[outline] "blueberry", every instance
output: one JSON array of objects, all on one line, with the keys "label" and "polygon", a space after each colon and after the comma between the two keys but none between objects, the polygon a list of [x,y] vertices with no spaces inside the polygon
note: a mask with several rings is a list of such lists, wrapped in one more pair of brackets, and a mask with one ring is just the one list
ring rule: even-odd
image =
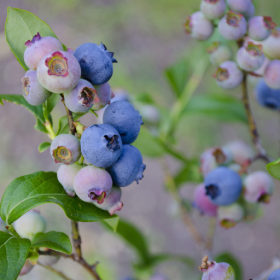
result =
[{"label": "blueberry", "polygon": [[106,170],[93,166],[86,166],[79,171],[75,177],[74,182],[74,189],[78,197],[83,201],[92,203],[96,202],[101,205],[108,194],[109,195],[112,188],[112,178]]},{"label": "blueberry", "polygon": [[220,166],[210,172],[205,178],[204,182],[206,191],[206,195],[208,195],[213,203],[220,206],[228,205],[234,203],[239,197],[241,193],[242,189],[242,181],[240,175],[236,172],[226,167]]},{"label": "blueberry", "polygon": [[75,113],[85,113],[89,111],[93,106],[94,105],[99,102],[99,99],[97,95],[96,91],[92,85],[87,81],[82,79],[80,79],[77,85],[71,91],[67,92],[66,91],[64,96],[65,100],[65,103],[69,110],[70,110]]},{"label": "blueberry", "polygon": [[25,263],[21,270],[19,274],[21,276],[28,274],[33,268],[34,266],[29,259],[26,259]]},{"label": "blueberry", "polygon": [[62,163],[68,165],[68,164],[72,164],[78,161],[81,155],[81,151],[80,142],[78,138],[73,135],[69,134],[61,134],[57,136],[54,139],[51,144],[50,151],[52,157],[55,161],[57,163]]},{"label": "blueberry", "polygon": [[44,232],[46,228],[46,222],[44,218],[37,212],[39,211],[32,210],[26,213],[13,223],[13,227],[22,238],[27,238],[31,240],[32,240],[35,235],[36,234],[40,232]]},{"label": "blueberry", "polygon": [[280,89],[280,60],[272,60],[267,66],[265,70],[264,77],[264,79],[266,83],[270,88],[275,89]]},{"label": "blueberry", "polygon": [[81,69],[79,64],[76,58],[70,52],[60,51],[57,51],[46,54],[40,61],[38,65],[37,72],[37,76],[39,81],[43,87],[54,93],[58,93],[58,94],[70,91],[78,84],[81,74]]},{"label": "blueberry", "polygon": [[200,7],[200,9],[207,18],[211,20],[221,18],[225,12],[226,8],[226,5],[225,0],[202,0]]},{"label": "blueberry", "polygon": [[[52,266],[57,263],[60,257],[59,256],[51,255],[40,255],[38,259],[38,263],[39,262],[44,265],[47,266]],[[42,248],[39,249],[42,250]]]},{"label": "blueberry", "polygon": [[124,187],[130,185],[133,181],[137,182],[143,178],[143,173],[146,167],[143,163],[143,159],[140,151],[136,148],[130,145],[123,145],[122,153],[116,163],[106,169],[111,176],[113,181],[113,185],[119,187]]},{"label": "blueberry", "polygon": [[252,3],[251,0],[227,0],[227,3],[230,9],[234,11],[242,14],[248,12]]},{"label": "blueberry", "polygon": [[198,11],[193,14],[187,18],[185,25],[186,32],[192,36],[194,38],[201,41],[208,40],[212,34],[214,30],[214,27],[212,22],[208,19],[205,16],[201,11]]},{"label": "blueberry", "polygon": [[276,269],[278,270],[273,271],[269,276],[267,279],[268,280],[280,280],[280,269]]},{"label": "blueberry", "polygon": [[52,94],[40,84],[37,78],[37,71],[35,70],[29,70],[29,72],[28,70],[22,79],[21,78],[22,86],[22,93],[24,97],[28,103],[34,106],[37,106],[43,104]]},{"label": "blueberry", "polygon": [[81,45],[74,51],[74,55],[77,59],[81,67],[82,73],[82,78],[87,80],[94,85],[100,85],[105,83],[110,80],[113,73],[113,67],[112,63],[117,62],[117,60],[113,57],[114,53],[107,51],[107,48],[102,44],[99,46],[93,43],[86,43]]},{"label": "blueberry", "polygon": [[271,31],[271,35],[265,40],[262,42],[263,46],[263,50],[266,55],[270,58],[275,59],[280,59],[280,28],[276,28]]},{"label": "blueberry", "polygon": [[250,19],[248,23],[248,34],[251,39],[258,41],[262,41],[266,39],[271,34],[271,30],[273,30],[276,26],[277,25],[273,22],[271,17],[263,16],[255,16]]},{"label": "blueberry", "polygon": [[129,144],[135,141],[140,131],[141,125],[143,124],[140,113],[134,109],[133,105],[126,101],[117,101],[110,104],[106,109],[103,116],[103,123],[111,125],[120,133],[122,140],[122,144]]},{"label": "blueberry", "polygon": [[244,215],[244,211],[242,207],[237,203],[234,203],[228,206],[220,206],[218,210],[218,221],[222,227],[227,228],[227,229],[230,228],[234,227],[235,225],[243,219]]},{"label": "blueberry", "polygon": [[42,58],[47,54],[54,51],[63,51],[63,47],[59,40],[51,36],[43,37],[40,36],[39,31],[33,38],[32,40],[28,40],[25,44],[27,48],[24,53],[24,60],[29,69],[34,70],[36,70],[39,63]]},{"label": "blueberry", "polygon": [[249,9],[245,12],[243,14],[246,20],[248,20],[254,16],[255,14],[255,7],[253,3],[250,3],[250,5]]},{"label": "blueberry", "polygon": [[224,62],[227,61],[231,60],[233,56],[232,51],[228,45],[222,43],[217,41],[217,42],[212,43],[212,45],[211,46],[207,48],[207,51],[210,55],[210,60],[213,65],[218,66]]},{"label": "blueberry", "polygon": [[112,100],[113,94],[111,88],[109,84],[110,83],[105,83],[99,86],[95,86],[95,87],[99,101],[93,105],[92,109],[96,111],[101,109],[105,107],[108,103],[109,105],[111,98]]},{"label": "blueberry", "polygon": [[101,124],[99,125],[93,125],[87,128],[83,133],[81,139],[81,150],[84,157],[88,162],[95,166],[104,168],[113,165],[117,160],[120,156],[122,151],[122,141],[120,135],[116,129],[112,126],[108,124]]}]

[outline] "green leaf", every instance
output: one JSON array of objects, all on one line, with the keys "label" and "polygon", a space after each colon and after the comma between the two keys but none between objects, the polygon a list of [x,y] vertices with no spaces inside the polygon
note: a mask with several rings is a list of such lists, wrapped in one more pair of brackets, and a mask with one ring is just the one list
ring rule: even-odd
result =
[{"label": "green leaf", "polygon": [[38,31],[41,36],[51,36],[56,37],[56,36],[50,27],[46,23],[30,12],[28,11],[16,8],[8,7],[7,10],[7,17],[5,27],[5,33],[7,42],[16,58],[24,69],[29,70],[24,61],[24,52],[26,48],[25,42],[32,39],[34,35],[36,35]]},{"label": "green leaf", "polygon": [[267,165],[266,167],[268,171],[270,174],[271,175],[275,178],[279,180],[280,180],[280,159],[278,159],[268,164]]},{"label": "green leaf", "polygon": [[[65,134],[69,133],[68,121],[68,117],[66,116],[60,117],[57,131],[57,135],[61,134]],[[76,121],[84,115],[84,113],[73,113],[73,117],[74,121]]]},{"label": "green leaf", "polygon": [[115,215],[113,215],[112,218],[108,219],[105,219],[100,222],[105,223],[106,223],[106,225],[110,226],[113,231],[116,232],[118,227],[119,221],[119,216]]},{"label": "green leaf", "polygon": [[190,70],[188,66],[189,64],[187,61],[181,60],[179,62],[169,68],[165,70],[165,74],[168,81],[174,93],[179,97],[182,93],[186,84],[189,74]]},{"label": "green leaf", "polygon": [[71,254],[72,250],[72,246],[68,236],[65,234],[61,232],[51,231],[52,232],[42,233],[37,233],[34,237],[32,241],[32,246],[35,247],[44,247],[68,254]]},{"label": "green leaf", "polygon": [[47,151],[47,148],[51,146],[51,143],[49,142],[44,142],[40,144],[38,148],[39,153],[41,153],[45,151],[46,149]]},{"label": "green leaf", "polygon": [[184,114],[188,115],[193,114],[203,115],[207,117],[212,117],[224,121],[236,122],[240,122],[247,123],[247,118],[245,110],[243,105],[241,101],[234,97],[226,94],[207,94],[203,95],[194,95],[187,105],[184,110]]},{"label": "green leaf", "polygon": [[60,99],[61,98],[59,94],[52,94],[50,98],[48,98],[48,100],[46,102],[45,116],[49,116],[49,115],[52,111],[56,105],[57,103]]},{"label": "green leaf", "polygon": [[142,126],[139,134],[137,139],[136,140],[133,144],[134,146],[138,148],[143,155],[151,157],[157,157],[161,156],[165,153],[165,149],[159,144],[157,140],[149,131],[149,130]]},{"label": "green leaf", "polygon": [[199,165],[198,161],[190,161],[182,167],[180,171],[176,174],[174,178],[176,186],[179,187],[183,184],[187,182],[196,182],[194,183],[202,182],[203,179],[199,170]]},{"label": "green leaf", "polygon": [[225,262],[231,265],[233,268],[235,272],[235,278],[236,280],[240,280],[243,279],[243,269],[241,264],[240,261],[229,252],[224,252],[215,257],[215,261],[218,262]]},{"label": "green leaf", "polygon": [[24,264],[28,254],[30,246],[30,242],[28,239],[24,239],[16,238],[5,232],[0,232],[0,279],[7,280],[16,280]]},{"label": "green leaf", "polygon": [[20,177],[12,181],[6,189],[2,197],[1,204],[1,218],[9,225],[11,224],[28,211],[39,205],[47,203],[55,203],[62,207],[67,217],[75,221],[90,222],[98,221],[102,219],[107,219],[111,217],[109,213],[96,207],[95,205],[80,200],[77,196],[73,197],[67,195],[62,186],[57,179],[57,174],[53,172],[37,172],[32,174]]}]

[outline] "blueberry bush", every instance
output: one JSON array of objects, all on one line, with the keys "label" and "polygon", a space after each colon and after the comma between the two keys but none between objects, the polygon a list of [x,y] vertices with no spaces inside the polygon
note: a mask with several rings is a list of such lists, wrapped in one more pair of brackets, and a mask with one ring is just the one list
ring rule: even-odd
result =
[{"label": "blueberry bush", "polygon": [[[161,263],[172,260],[193,268],[199,266],[191,256],[152,252],[140,229],[115,214],[123,208],[122,191],[135,181],[140,184],[146,167],[142,155],[159,158],[164,172],[165,189],[176,203],[178,215],[195,242],[202,259],[199,269],[203,280],[243,280],[242,264],[229,252],[213,256],[213,242],[216,226],[230,229],[240,222],[253,221],[261,217],[262,203],[269,203],[274,189],[273,177],[280,180],[280,159],[275,160],[270,157],[263,146],[252,112],[248,95],[248,79],[258,79],[256,98],[259,104],[272,110],[280,110],[280,31],[270,16],[255,16],[255,6],[251,0],[201,0],[200,10],[188,17],[185,26],[185,31],[200,42],[210,55],[200,57],[190,73],[186,63],[178,63],[166,70],[165,75],[177,101],[168,108],[158,105],[151,94],[145,93],[132,97],[123,90],[112,90],[109,83],[114,71],[112,65],[118,61],[104,44],[82,43],[75,51],[62,44],[48,25],[33,14],[21,9],[8,7],[5,29],[6,40],[17,60],[26,72],[22,80],[22,94],[0,94],[0,101],[3,106],[5,101],[22,106],[32,113],[36,120],[35,129],[45,134],[51,140],[41,143],[38,149],[40,153],[50,149],[50,158],[59,164],[57,173],[41,171],[14,179],[6,188],[1,200],[0,243],[0,279],[12,280],[29,273],[36,265],[44,267],[62,279],[72,279],[70,275],[53,267],[61,258],[71,259],[81,265],[93,279],[103,279],[98,272],[98,263],[89,263],[84,257],[81,249],[82,239],[79,232],[79,222],[100,222],[106,230],[114,232],[136,251],[137,259],[133,264],[134,275],[126,279],[161,280],[167,279],[164,275],[156,274],[154,269]],[[176,133],[183,115],[200,114],[227,121],[242,122],[248,126],[252,140],[252,146],[240,139],[229,142],[220,147],[210,147],[198,157],[188,157],[176,148]],[[35,207],[46,203],[54,203],[60,206],[71,221],[72,243],[66,233],[54,231],[46,232],[46,221]],[[192,95],[202,82],[210,63],[217,67],[213,76],[224,91],[240,87],[241,99],[225,94]],[[201,233],[191,216],[195,210],[210,218],[208,234]],[[280,279],[280,268],[275,265],[254,279]],[[193,197],[186,199],[180,194],[180,187],[187,182],[196,184]],[[52,115],[52,111],[60,100],[64,106],[66,115],[57,120]],[[80,119],[87,113],[97,116],[98,123],[88,126],[83,125]],[[267,171],[262,170],[251,172],[250,167],[257,159],[267,163]],[[180,163],[179,171],[174,173],[170,165],[170,158]],[[54,132],[54,122],[59,128]]]}]

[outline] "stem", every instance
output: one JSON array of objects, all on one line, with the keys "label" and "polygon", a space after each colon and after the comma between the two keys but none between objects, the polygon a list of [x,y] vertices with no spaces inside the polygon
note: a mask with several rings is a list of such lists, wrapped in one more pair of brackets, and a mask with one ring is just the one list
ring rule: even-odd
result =
[{"label": "stem", "polygon": [[12,225],[8,225],[7,227],[6,225],[6,229],[8,229],[12,234],[14,236],[18,238],[22,238],[20,236],[16,231]]},{"label": "stem", "polygon": [[50,122],[48,121],[44,124],[45,126],[45,127],[48,132],[48,134],[51,140],[53,140],[56,136],[56,135]]},{"label": "stem", "polygon": [[72,234],[73,241],[75,250],[75,257],[78,261],[82,256],[81,245],[81,238],[79,234],[78,222],[71,220]]},{"label": "stem", "polygon": [[[209,220],[209,225],[208,229],[207,238],[206,247],[209,252],[207,253],[210,254],[213,248],[213,244],[216,230],[217,217],[210,217]],[[211,254],[210,256],[210,260],[212,258]]]},{"label": "stem", "polygon": [[57,275],[63,279],[68,280],[73,280],[62,273],[63,272],[58,271],[55,269],[49,266],[43,265],[42,263],[38,262],[37,263],[38,265],[52,272]]}]

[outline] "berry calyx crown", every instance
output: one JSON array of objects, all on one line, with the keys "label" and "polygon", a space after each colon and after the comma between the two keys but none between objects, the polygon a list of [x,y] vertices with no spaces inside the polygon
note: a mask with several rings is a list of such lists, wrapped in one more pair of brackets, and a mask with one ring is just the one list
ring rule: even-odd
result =
[{"label": "berry calyx crown", "polygon": [[40,33],[38,32],[37,34],[33,36],[32,40],[28,40],[25,44],[25,46],[29,47],[33,45],[36,41],[40,41],[41,39]]},{"label": "berry calyx crown", "polygon": [[226,20],[228,24],[229,25],[234,27],[238,27],[239,26],[241,21],[244,16],[242,14],[232,11],[231,11],[226,14]]},{"label": "berry calyx crown", "polygon": [[249,42],[247,47],[246,48],[247,51],[250,55],[255,56],[262,56],[263,54],[263,46],[261,45],[257,45],[252,42]]},{"label": "berry calyx crown", "polygon": [[48,73],[49,75],[60,76],[64,77],[68,76],[69,72],[68,71],[68,59],[65,57],[64,57],[62,53],[58,51],[54,52],[53,52],[50,57],[49,57],[45,60],[45,64],[48,68]]}]

